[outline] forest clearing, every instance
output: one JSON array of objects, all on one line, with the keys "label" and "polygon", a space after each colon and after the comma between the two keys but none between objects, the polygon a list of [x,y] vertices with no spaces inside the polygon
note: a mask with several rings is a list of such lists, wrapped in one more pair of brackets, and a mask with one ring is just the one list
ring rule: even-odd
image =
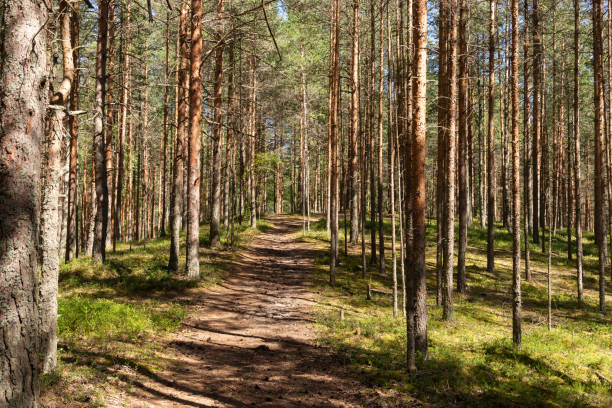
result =
[{"label": "forest clearing", "polygon": [[0,408],[169,407],[612,407],[612,184],[612,7],[606,0],[0,0]]}]

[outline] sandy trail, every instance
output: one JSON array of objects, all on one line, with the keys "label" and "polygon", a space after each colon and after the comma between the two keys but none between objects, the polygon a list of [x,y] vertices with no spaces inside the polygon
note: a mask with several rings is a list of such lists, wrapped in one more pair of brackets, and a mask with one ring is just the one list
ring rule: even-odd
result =
[{"label": "sandy trail", "polygon": [[197,292],[195,311],[168,345],[167,352],[173,356],[171,365],[161,373],[147,373],[143,380],[135,383],[126,405],[136,407],[367,407],[394,406],[384,402],[379,393],[351,377],[341,363],[324,348],[315,345],[312,311],[314,302],[309,276],[316,253],[308,243],[295,242],[294,234],[302,226],[299,220],[279,216],[268,219],[274,224],[267,232],[259,234],[240,254],[228,278],[218,286]]}]

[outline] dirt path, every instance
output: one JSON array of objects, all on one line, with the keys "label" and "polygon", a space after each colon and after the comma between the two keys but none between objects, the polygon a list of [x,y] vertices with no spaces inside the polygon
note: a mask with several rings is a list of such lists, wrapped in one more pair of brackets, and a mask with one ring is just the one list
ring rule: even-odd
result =
[{"label": "dirt path", "polygon": [[309,275],[315,254],[306,243],[296,243],[292,236],[302,226],[299,220],[282,217],[272,217],[272,229],[258,235],[241,254],[228,279],[218,286],[198,293],[196,310],[186,322],[183,328],[168,345],[168,352],[175,356],[172,365],[162,373],[148,373],[143,381],[136,383],[128,406],[143,407],[343,407],[387,406],[376,392],[350,378],[345,369],[327,350],[315,345],[311,311],[313,295],[309,286]]}]

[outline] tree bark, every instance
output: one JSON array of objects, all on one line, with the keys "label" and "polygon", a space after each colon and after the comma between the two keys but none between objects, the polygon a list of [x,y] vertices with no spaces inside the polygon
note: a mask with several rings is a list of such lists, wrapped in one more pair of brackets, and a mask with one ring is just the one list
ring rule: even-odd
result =
[{"label": "tree bark", "polygon": [[521,325],[521,313],[522,309],[521,290],[520,259],[520,181],[519,174],[520,170],[519,155],[519,78],[518,45],[519,40],[518,29],[518,21],[519,15],[518,8],[518,0],[512,0],[511,8],[512,20],[512,34],[511,55],[512,77],[511,84],[512,102],[512,198],[511,210],[512,212],[512,239],[513,243],[512,247],[513,269],[513,309],[513,343],[520,347],[522,334]]},{"label": "tree bark", "polygon": [[[66,239],[65,262],[70,261],[75,255],[78,256],[78,226],[77,222],[78,170],[78,120],[76,114],[69,117],[70,138],[69,155],[68,208],[68,214],[66,228]],[[74,111],[78,110],[79,104],[79,75],[76,66],[79,56],[78,46],[79,42],[79,34],[78,13],[74,10],[72,14],[70,31],[71,37],[72,56],[75,67],[74,75],[71,87],[70,102],[70,110]]]},{"label": "tree bark", "polygon": [[340,74],[339,65],[340,0],[331,0],[330,49],[331,54],[330,59],[329,86],[330,111],[328,117],[328,135],[330,151],[330,173],[328,191],[329,189],[330,202],[329,207],[331,236],[330,255],[330,285],[335,286],[338,239],[338,102]]},{"label": "tree bark", "polygon": [[532,184],[533,208],[532,212],[533,222],[533,239],[534,243],[539,243],[540,213],[540,174],[541,158],[540,154],[541,136],[541,92],[542,47],[540,28],[540,20],[538,4],[538,0],[534,0],[533,5],[532,17],[533,21],[533,104],[532,149]]},{"label": "tree bark", "polygon": [[445,159],[446,163],[445,197],[444,201],[445,211],[443,254],[443,265],[444,275],[442,281],[442,292],[443,320],[453,321],[453,305],[452,301],[453,277],[454,247],[455,213],[455,203],[456,151],[455,147],[457,134],[456,130],[457,94],[457,0],[445,0],[443,4],[446,18],[449,23],[447,34],[447,48],[446,56],[447,60],[446,79],[447,102],[443,105],[447,109],[445,115],[448,125],[446,139]]},{"label": "tree bark", "polygon": [[490,22],[489,27],[489,74],[488,117],[487,152],[487,255],[487,271],[494,274],[495,266],[494,244],[495,200],[496,185],[495,166],[494,135],[495,93],[494,95],[495,69],[495,20],[496,0],[490,0],[489,11]]},{"label": "tree bark", "polygon": [[459,75],[458,116],[458,177],[459,199],[459,228],[458,251],[457,276],[457,291],[460,293],[466,293],[466,266],[465,262],[467,245],[467,229],[469,221],[468,216],[468,189],[470,184],[468,178],[468,173],[466,170],[468,163],[468,138],[469,126],[468,113],[469,109],[468,104],[468,35],[469,31],[468,26],[468,7],[467,0],[460,0],[459,9],[460,14],[459,31],[459,67],[460,71]]},{"label": "tree bark", "polygon": [[358,212],[359,206],[358,195],[359,189],[358,185],[359,181],[358,167],[357,163],[358,157],[357,145],[359,130],[359,40],[360,33],[359,26],[359,0],[353,0],[352,4],[353,14],[352,18],[353,26],[351,76],[351,106],[350,125],[349,160],[349,173],[351,213],[350,224],[351,222],[350,239],[351,244],[356,244],[358,240],[358,231],[359,225]]},{"label": "tree bark", "polygon": [[574,0],[574,71],[573,110],[574,161],[574,186],[575,206],[576,262],[577,296],[579,304],[583,302],[583,269],[582,260],[583,256],[582,237],[582,202],[581,179],[581,157],[580,130],[579,122],[580,116],[579,105],[580,85],[579,74],[580,39],[579,41],[580,13],[580,0]]},{"label": "tree bark", "polygon": [[96,81],[94,127],[94,136],[93,141],[94,149],[95,183],[96,209],[94,227],[93,258],[99,262],[104,262],[106,254],[106,236],[108,220],[108,197],[107,170],[105,160],[105,143],[104,134],[106,69],[109,0],[99,0],[99,11],[96,58]]},{"label": "tree bark", "polygon": [[189,44],[188,5],[183,0],[180,11],[178,42],[178,50],[180,62],[177,72],[177,95],[176,134],[174,158],[174,167],[171,198],[171,208],[170,217],[171,239],[169,265],[169,270],[178,271],[180,247],[180,232],[182,224],[182,218],[185,150],[185,144],[187,140],[189,107],[188,102],[189,78]]},{"label": "tree bark", "polygon": [[2,27],[11,27],[11,30],[0,30],[0,55],[10,57],[0,59],[0,163],[0,268],[3,272],[0,276],[0,335],[3,339],[0,346],[0,405],[10,407],[36,408],[38,404],[40,359],[39,352],[40,331],[37,311],[38,273],[38,239],[40,207],[40,180],[41,160],[40,145],[44,131],[48,93],[47,72],[47,35],[44,27],[47,21],[47,6],[39,1],[5,0],[0,23]]},{"label": "tree bark", "polygon": [[161,215],[160,232],[161,236],[166,236],[167,212],[167,172],[168,150],[169,124],[170,83],[169,51],[170,53],[170,11],[166,10],[166,33],[165,55],[164,84],[164,127],[163,148],[162,152],[163,160],[162,176],[161,183],[162,197],[160,205],[161,207]]},{"label": "tree bark", "polygon": [[523,149],[524,155],[523,172],[524,194],[524,213],[523,217],[524,221],[525,273],[525,279],[531,283],[530,253],[529,242],[529,233],[532,229],[530,225],[532,221],[532,196],[530,179],[531,175],[531,156],[529,146],[530,124],[531,126],[530,115],[530,93],[529,88],[530,64],[527,62],[529,58],[529,19],[528,2],[524,2],[524,21],[525,19],[523,54],[524,65],[523,78],[524,83],[523,118]]},{"label": "tree bark", "polygon": [[113,231],[113,251],[116,251],[116,243],[121,237],[122,232],[125,230],[121,228],[121,222],[123,185],[123,181],[125,173],[124,164],[125,156],[124,147],[128,125],[128,111],[129,97],[131,88],[130,83],[130,24],[130,4],[128,3],[122,16],[124,20],[123,57],[123,65],[122,70],[123,78],[122,101],[121,110],[122,108],[122,119],[117,142],[118,158],[117,171],[118,173],[117,178],[115,204],[115,210],[116,218]]},{"label": "tree bark", "polygon": [[223,40],[224,34],[223,22],[225,10],[225,0],[216,0],[217,20],[215,30],[215,38],[217,42],[215,50],[214,86],[213,95],[213,100],[214,118],[212,136],[212,205],[210,224],[210,243],[211,247],[217,247],[220,243],[221,194],[221,166],[220,147],[222,135],[223,113],[222,114],[223,80],[223,76],[224,60],[223,59],[225,44]]},{"label": "tree bark", "polygon": [[[410,160],[412,165],[411,186],[413,234],[411,249],[412,265],[410,277],[413,281],[413,302],[409,305],[410,311],[408,319],[411,323],[407,325],[408,335],[408,369],[413,372],[415,368],[414,350],[421,351],[423,358],[427,358],[427,304],[426,299],[425,232],[426,196],[425,186],[426,144],[426,104],[427,64],[427,0],[413,0],[413,36],[414,48],[412,86],[413,111],[412,122],[412,150]],[[414,348],[410,343],[414,342]]]},{"label": "tree bark", "polygon": [[384,174],[383,169],[383,152],[384,148],[383,143],[383,111],[384,83],[384,21],[383,17],[384,5],[382,0],[380,10],[381,19],[380,24],[379,53],[379,76],[378,99],[378,163],[378,193],[377,191],[378,207],[379,251],[379,272],[385,274],[384,235],[383,200],[383,178]]},{"label": "tree bark", "polygon": [[57,304],[59,265],[59,233],[61,226],[59,215],[59,205],[60,181],[62,169],[62,148],[65,131],[63,123],[66,115],[63,109],[69,97],[74,78],[74,63],[71,36],[71,9],[67,1],[61,1],[59,13],[60,23],[60,35],[63,57],[63,79],[57,91],[51,99],[52,106],[47,143],[46,175],[43,180],[41,214],[40,224],[41,266],[39,285],[39,317],[40,321],[42,369],[44,374],[53,371],[57,365]]},{"label": "tree bark", "polygon": [[606,307],[605,300],[605,220],[604,189],[605,189],[604,166],[604,88],[603,65],[603,0],[595,0],[593,3],[593,56],[594,78],[594,103],[595,107],[594,118],[595,160],[594,175],[595,181],[594,185],[595,195],[595,220],[598,250],[599,294],[599,305],[600,311],[605,312]]},{"label": "tree bark", "polygon": [[202,0],[192,0],[191,7],[191,45],[189,99],[189,115],[188,186],[187,190],[188,202],[186,273],[190,279],[198,279],[200,275],[199,266],[199,226],[200,204],[200,166],[201,94],[202,82],[201,78],[202,46]]}]

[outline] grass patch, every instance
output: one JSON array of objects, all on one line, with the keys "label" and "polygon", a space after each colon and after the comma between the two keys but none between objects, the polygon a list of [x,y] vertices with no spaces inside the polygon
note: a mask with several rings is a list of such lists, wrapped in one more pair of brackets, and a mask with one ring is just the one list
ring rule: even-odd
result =
[{"label": "grass patch", "polygon": [[[442,322],[442,309],[435,302],[435,223],[427,225],[428,313],[429,355],[427,360],[419,359],[420,372],[415,376],[409,376],[405,370],[406,324],[402,315],[396,318],[392,314],[392,293],[390,236],[385,236],[387,275],[379,274],[372,265],[366,277],[362,279],[360,244],[350,248],[346,257],[343,252],[342,229],[340,225],[340,265],[337,269],[337,285],[332,289],[328,284],[328,239],[319,239],[320,255],[315,259],[316,275],[316,289],[320,294],[320,304],[316,312],[317,328],[320,341],[334,350],[364,382],[378,387],[392,388],[439,406],[480,407],[512,407],[523,406],[546,407],[612,407],[612,393],[609,385],[599,380],[595,372],[612,378],[612,317],[598,313],[595,252],[592,233],[585,236],[585,280],[585,303],[582,307],[576,302],[574,262],[567,260],[567,236],[561,230],[553,241],[553,330],[546,329],[546,269],[547,253],[542,253],[539,245],[530,244],[533,282],[523,282],[523,348],[516,351],[511,342],[511,279],[512,267],[510,234],[500,224],[496,229],[496,272],[490,275],[486,270],[486,233],[476,226],[469,229],[467,257],[468,295],[454,295],[455,322]],[[366,288],[369,283],[374,290],[372,300],[366,300]],[[345,318],[341,321],[339,309],[345,310]]]},{"label": "grass patch", "polygon": [[58,320],[58,329],[60,337],[66,340],[81,336],[105,339],[127,338],[160,331],[172,332],[177,330],[185,316],[185,308],[177,304],[163,304],[156,302],[150,302],[131,304],[123,303],[108,299],[98,299],[87,296],[76,295],[72,297],[59,299],[58,308],[60,316]]},{"label": "grass patch", "polygon": [[184,277],[184,234],[181,235],[181,255],[178,273],[167,269],[170,243],[168,236],[147,241],[118,244],[116,253],[108,249],[106,264],[100,264],[87,257],[80,257],[61,266],[59,279],[58,318],[58,368],[55,372],[41,376],[41,400],[69,407],[103,407],[113,400],[121,399],[118,395],[130,389],[135,374],[152,374],[174,362],[164,352],[171,333],[177,331],[192,309],[190,291],[198,291],[223,279],[229,271],[236,251],[248,242],[257,232],[269,229],[273,225],[265,220],[259,220],[257,228],[253,230],[244,224],[235,224],[233,246],[229,231],[221,229],[221,248],[209,249],[209,225],[202,225],[200,232],[200,280],[189,280]]}]

